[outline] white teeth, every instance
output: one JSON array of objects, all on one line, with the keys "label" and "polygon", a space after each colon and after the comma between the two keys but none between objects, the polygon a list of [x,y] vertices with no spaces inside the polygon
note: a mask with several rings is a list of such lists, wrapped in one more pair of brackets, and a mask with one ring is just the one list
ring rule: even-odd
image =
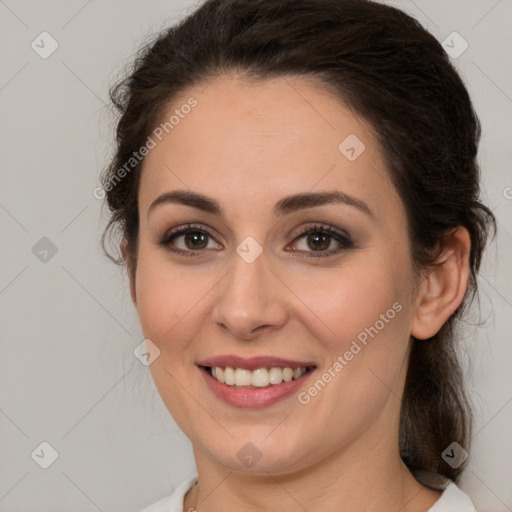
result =
[{"label": "white teeth", "polygon": [[253,386],[260,387],[264,387],[268,386],[270,381],[269,377],[269,373],[266,368],[260,368],[252,372],[251,385]]},{"label": "white teeth", "polygon": [[224,383],[225,381],[224,370],[220,367],[213,367],[212,370],[213,373],[214,371],[214,376],[219,382]]},{"label": "white teeth", "polygon": [[249,370],[239,368],[235,368],[235,385],[240,386],[247,386],[251,385],[251,379],[252,381],[251,373],[253,373]]},{"label": "white teeth", "polygon": [[234,369],[230,367],[226,367],[224,371],[225,384],[232,386],[235,384],[235,371]]},{"label": "white teeth", "polygon": [[283,374],[282,370],[283,369],[274,367],[270,369],[269,374],[269,378],[270,384],[279,384],[282,382]]},{"label": "white teeth", "polygon": [[307,370],[303,367],[293,369],[289,367],[282,368],[278,367],[264,368],[259,368],[253,371],[245,369],[228,367],[224,368],[220,367],[211,367],[211,373],[214,378],[220,382],[230,386],[243,386],[266,387],[270,385],[275,385],[299,379]]},{"label": "white teeth", "polygon": [[293,369],[289,367],[287,367],[283,369],[283,380],[286,382],[290,382],[293,378]]}]

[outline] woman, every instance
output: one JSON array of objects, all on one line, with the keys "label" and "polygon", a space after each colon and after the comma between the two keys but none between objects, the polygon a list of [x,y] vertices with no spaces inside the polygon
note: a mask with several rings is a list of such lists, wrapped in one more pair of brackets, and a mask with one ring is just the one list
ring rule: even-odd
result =
[{"label": "woman", "polygon": [[244,510],[428,511],[475,511],[471,499],[456,486],[470,451],[471,415],[457,358],[457,325],[476,290],[476,277],[494,216],[479,200],[479,171],[476,160],[480,128],[466,89],[439,43],[413,19],[396,8],[365,0],[209,0],[143,50],[129,77],[112,90],[112,97],[121,114],[117,129],[117,153],[102,177],[111,216],[104,238],[114,226],[122,233],[120,263],[126,263],[133,303],[138,313],[155,384],[172,417],[192,442],[198,473],[144,512]]}]

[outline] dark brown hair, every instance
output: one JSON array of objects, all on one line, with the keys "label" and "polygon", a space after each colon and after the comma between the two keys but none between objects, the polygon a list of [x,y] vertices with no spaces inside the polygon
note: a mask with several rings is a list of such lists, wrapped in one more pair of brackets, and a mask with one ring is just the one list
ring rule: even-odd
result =
[{"label": "dark brown hair", "polygon": [[[131,280],[136,273],[139,224],[137,198],[143,159],[112,186],[116,174],[145,142],[173,99],[186,88],[211,79],[223,72],[235,71],[248,80],[261,80],[289,75],[302,75],[315,78],[373,127],[392,180],[406,208],[411,255],[417,271],[424,270],[436,262],[445,237],[459,225],[468,229],[471,239],[470,262],[470,283],[463,302],[438,333],[429,340],[413,340],[401,410],[400,429],[400,452],[405,463],[421,482],[434,488],[440,485],[433,476],[440,475],[457,481],[464,467],[452,468],[440,455],[454,440],[469,452],[471,433],[471,407],[464,390],[462,370],[457,355],[456,326],[477,291],[476,277],[491,226],[496,231],[495,217],[479,200],[479,170],[476,158],[481,128],[465,86],[439,42],[415,20],[398,9],[368,0],[208,0],[178,24],[161,33],[153,42],[142,49],[128,76],[111,90],[111,98],[121,115],[117,128],[116,154],[101,178],[111,216],[102,238],[103,250],[117,263],[126,263]],[[126,260],[110,256],[105,244],[106,238],[114,227],[126,242]]]}]

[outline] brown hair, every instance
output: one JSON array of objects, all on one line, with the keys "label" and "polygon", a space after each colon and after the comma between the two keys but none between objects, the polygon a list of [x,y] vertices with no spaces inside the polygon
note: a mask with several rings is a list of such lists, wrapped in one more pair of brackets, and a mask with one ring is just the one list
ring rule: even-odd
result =
[{"label": "brown hair", "polygon": [[423,270],[435,263],[446,235],[459,225],[468,229],[471,239],[470,262],[470,283],[463,302],[438,333],[429,340],[413,340],[401,410],[400,429],[400,452],[405,463],[421,482],[435,488],[441,486],[433,476],[440,475],[457,481],[464,467],[453,468],[442,459],[441,453],[455,440],[469,452],[471,433],[471,408],[464,389],[461,367],[457,357],[456,326],[477,291],[476,277],[490,229],[496,232],[495,216],[479,199],[479,170],[476,158],[481,127],[465,86],[439,42],[415,20],[398,9],[368,0],[207,0],[181,22],[158,35],[154,41],[142,49],[129,75],[111,90],[111,98],[121,115],[116,131],[117,143],[115,156],[101,178],[111,216],[102,238],[103,249],[116,263],[123,263],[123,258],[110,256],[105,244],[108,233],[116,227],[127,245],[126,263],[132,280],[136,272],[139,222],[137,199],[143,159],[112,187],[114,176],[145,142],[172,100],[186,88],[225,72],[236,71],[249,80],[263,80],[283,75],[301,75],[315,77],[374,128],[392,180],[406,208],[411,253],[416,269]]}]

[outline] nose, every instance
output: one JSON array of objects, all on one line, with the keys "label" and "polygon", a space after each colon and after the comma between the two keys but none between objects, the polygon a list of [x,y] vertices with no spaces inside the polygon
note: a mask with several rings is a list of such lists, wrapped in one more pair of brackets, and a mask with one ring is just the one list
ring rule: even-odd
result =
[{"label": "nose", "polygon": [[242,340],[252,340],[262,334],[282,327],[287,322],[288,314],[285,306],[282,285],[269,268],[263,252],[255,261],[248,263],[235,252],[233,259],[233,264],[229,272],[216,288],[216,293],[212,316],[215,324],[221,329],[231,334],[234,338]]}]

